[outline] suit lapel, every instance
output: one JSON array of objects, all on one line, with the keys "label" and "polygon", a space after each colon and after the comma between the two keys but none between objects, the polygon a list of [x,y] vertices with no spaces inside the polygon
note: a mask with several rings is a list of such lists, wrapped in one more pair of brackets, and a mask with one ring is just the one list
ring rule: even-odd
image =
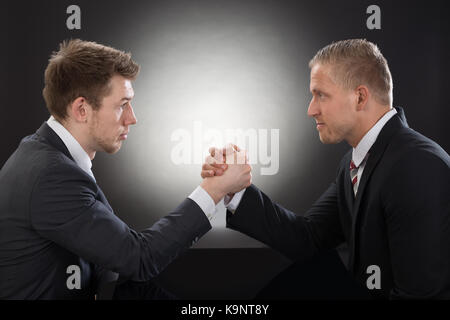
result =
[{"label": "suit lapel", "polygon": [[[36,132],[39,136],[43,138],[53,147],[64,154],[70,159],[74,161],[69,151],[64,143],[61,139],[50,127],[45,121],[41,126]],[[112,211],[113,211],[100,187],[99,188],[97,184],[99,200]],[[91,180],[92,178],[95,183],[95,181],[92,177],[88,175]]]},{"label": "suit lapel", "polygon": [[344,164],[345,162],[344,175],[344,188],[345,196],[350,213],[353,217],[354,196],[353,191],[353,187],[351,181],[350,173],[349,168],[352,154],[353,153],[349,152],[349,156],[345,159]]},{"label": "suit lapel", "polygon": [[[391,118],[385,125],[378,136],[377,139],[369,151],[369,155],[362,175],[352,210],[352,239],[350,247],[350,269],[353,270],[357,237],[358,214],[360,214],[360,210],[359,210],[364,193],[369,180],[382,157],[392,137],[400,128],[409,126],[408,125],[402,108],[396,108],[398,113]],[[348,180],[351,185],[349,175],[349,170],[345,170],[348,172]]]},{"label": "suit lapel", "polygon": [[370,153],[365,166],[364,169],[358,189],[355,200],[355,204],[353,210],[353,214],[355,218],[356,218],[358,214],[362,196],[364,193],[365,188],[370,177],[373,171],[376,167],[384,152],[384,148],[383,150],[378,150],[381,152],[374,152],[374,154]]}]

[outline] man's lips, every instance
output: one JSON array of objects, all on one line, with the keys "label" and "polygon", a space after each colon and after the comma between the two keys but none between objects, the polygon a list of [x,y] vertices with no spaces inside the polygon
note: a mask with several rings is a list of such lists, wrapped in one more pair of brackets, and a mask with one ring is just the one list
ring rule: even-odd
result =
[{"label": "man's lips", "polygon": [[120,141],[121,140],[123,140],[127,139],[127,136],[129,132],[128,131],[124,133],[119,136]]},{"label": "man's lips", "polygon": [[316,122],[316,125],[317,129],[321,128],[325,126],[325,123],[321,122]]}]

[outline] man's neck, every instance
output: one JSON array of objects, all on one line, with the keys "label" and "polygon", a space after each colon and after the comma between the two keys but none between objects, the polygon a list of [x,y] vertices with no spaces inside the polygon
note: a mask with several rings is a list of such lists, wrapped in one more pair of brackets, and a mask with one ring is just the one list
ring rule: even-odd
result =
[{"label": "man's neck", "polygon": [[372,116],[368,117],[366,122],[362,121],[357,134],[355,135],[356,137],[347,141],[353,148],[356,148],[359,143],[362,139],[367,133],[385,114],[391,110],[393,109],[391,108],[393,107],[387,106],[379,109],[381,110],[377,112]]},{"label": "man's neck", "polygon": [[83,137],[85,136],[78,127],[74,125],[67,121],[65,121],[57,120],[77,141],[89,157],[91,161],[93,160],[96,154],[96,151],[90,148],[86,138]]}]

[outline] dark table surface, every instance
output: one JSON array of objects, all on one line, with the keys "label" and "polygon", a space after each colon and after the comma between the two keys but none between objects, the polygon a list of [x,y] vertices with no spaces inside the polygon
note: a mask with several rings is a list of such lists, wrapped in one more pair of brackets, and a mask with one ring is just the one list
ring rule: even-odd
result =
[{"label": "dark table surface", "polygon": [[335,250],[325,252],[304,262],[293,263],[269,248],[248,249],[192,249],[169,265],[157,278],[143,282],[138,282],[120,279],[104,284],[97,298],[101,300],[228,300],[268,299],[277,300],[308,299],[367,299],[371,297],[366,289],[355,283],[342,262],[341,258]]}]

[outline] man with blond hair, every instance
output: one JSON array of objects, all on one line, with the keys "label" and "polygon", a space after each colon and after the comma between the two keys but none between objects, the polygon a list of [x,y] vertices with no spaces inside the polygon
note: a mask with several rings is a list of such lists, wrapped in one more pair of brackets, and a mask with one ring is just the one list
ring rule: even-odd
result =
[{"label": "man with blond hair", "polygon": [[91,168],[91,162],[98,151],[115,154],[127,138],[131,128],[137,121],[131,104],[134,94],[132,82],[138,74],[139,66],[131,59],[131,55],[107,46],[76,39],[62,43],[58,52],[53,54],[45,71],[44,98],[51,117],[32,135],[24,138],[0,171],[0,299],[92,299],[106,275],[118,274],[124,279],[143,281],[151,279],[157,275],[174,259],[211,228],[209,220],[213,217],[215,204],[228,192],[236,192],[249,185],[251,180],[250,168],[248,164],[235,165],[219,180],[205,181],[197,188],[173,211],[142,232],[138,232],[130,228],[116,216],[97,183]]},{"label": "man with blond hair", "polygon": [[[294,260],[304,260],[316,254],[346,243],[349,248],[348,268],[355,279],[378,296],[389,298],[439,298],[450,299],[450,157],[438,144],[408,127],[403,108],[393,108],[392,80],[387,62],[376,45],[364,39],[351,39],[330,44],[319,51],[309,63],[311,69],[310,86],[312,96],[307,115],[314,118],[321,142],[327,144],[345,141],[353,148],[342,158],[338,168],[336,179],[304,215],[295,214],[276,203],[254,185],[227,197],[227,226],[249,235],[263,242]],[[223,150],[213,149],[203,167],[202,176],[206,179],[215,179],[225,171],[218,162],[223,161]],[[316,174],[320,174],[320,168],[313,168]]]}]

